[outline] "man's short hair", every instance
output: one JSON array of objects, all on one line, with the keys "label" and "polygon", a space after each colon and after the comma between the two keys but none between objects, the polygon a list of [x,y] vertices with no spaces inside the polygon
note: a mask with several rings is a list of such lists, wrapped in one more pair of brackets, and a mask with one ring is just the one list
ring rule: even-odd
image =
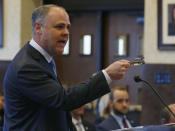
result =
[{"label": "man's short hair", "polygon": [[42,24],[44,21],[44,19],[47,15],[50,9],[50,8],[55,7],[57,7],[61,9],[65,10],[63,7],[52,4],[48,4],[50,5],[44,5],[37,8],[32,12],[31,22],[32,24],[32,33],[34,31],[33,27],[34,29],[34,24],[37,20],[38,21]]},{"label": "man's short hair", "polygon": [[121,86],[117,86],[113,88],[112,89],[110,95],[110,100],[113,100],[114,98],[113,99],[114,93],[116,90],[122,91],[126,91],[128,94],[128,86],[120,85]]}]

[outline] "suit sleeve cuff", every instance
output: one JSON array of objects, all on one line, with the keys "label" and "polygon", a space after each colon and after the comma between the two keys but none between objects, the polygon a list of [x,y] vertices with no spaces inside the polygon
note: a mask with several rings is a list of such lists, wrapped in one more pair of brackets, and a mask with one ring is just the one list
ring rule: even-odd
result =
[{"label": "suit sleeve cuff", "polygon": [[109,86],[112,81],[111,79],[105,70],[102,70],[103,73],[108,84]]}]

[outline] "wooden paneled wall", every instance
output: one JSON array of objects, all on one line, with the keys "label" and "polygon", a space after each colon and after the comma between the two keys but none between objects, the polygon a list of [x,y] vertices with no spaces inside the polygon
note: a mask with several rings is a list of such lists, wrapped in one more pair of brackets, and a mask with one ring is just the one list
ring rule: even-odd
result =
[{"label": "wooden paneled wall", "polygon": [[53,4],[57,4],[62,6],[68,10],[116,10],[131,9],[138,9],[143,10],[144,6],[144,0],[107,0],[109,1],[105,0],[88,0],[84,1],[80,0],[43,0],[43,4],[48,4],[52,3]]},{"label": "wooden paneled wall", "polygon": [[[151,84],[153,88],[155,88],[162,97],[166,102],[168,104],[175,103],[175,65],[173,64],[146,64],[143,66],[142,73],[142,78]],[[156,95],[152,90],[151,88],[144,84],[143,83],[142,89],[142,93],[141,98],[142,108],[141,123],[145,125],[161,124],[160,123],[160,113],[162,109],[163,108],[164,108],[163,104],[161,103],[159,99]]]}]

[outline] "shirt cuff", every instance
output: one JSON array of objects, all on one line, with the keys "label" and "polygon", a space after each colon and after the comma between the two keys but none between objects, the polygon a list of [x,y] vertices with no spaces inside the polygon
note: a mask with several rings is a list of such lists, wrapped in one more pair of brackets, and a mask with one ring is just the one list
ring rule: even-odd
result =
[{"label": "shirt cuff", "polygon": [[108,84],[109,86],[112,81],[111,79],[105,70],[102,70],[103,73],[105,77]]}]

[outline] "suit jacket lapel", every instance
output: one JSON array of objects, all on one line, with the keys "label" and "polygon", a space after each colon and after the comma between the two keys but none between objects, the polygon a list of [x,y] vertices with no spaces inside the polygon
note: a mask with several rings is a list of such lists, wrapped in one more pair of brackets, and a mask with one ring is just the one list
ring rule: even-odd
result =
[{"label": "suit jacket lapel", "polygon": [[110,124],[114,126],[114,129],[118,129],[116,128],[120,129],[121,128],[117,120],[111,115],[110,114],[112,121],[111,122],[115,124]]},{"label": "suit jacket lapel", "polygon": [[31,55],[31,56],[39,62],[45,70],[46,71],[61,85],[61,83],[57,76],[55,74],[53,70],[53,68],[51,64],[47,62],[47,61],[41,53],[39,52],[29,44],[29,41],[26,45],[27,50]]}]

